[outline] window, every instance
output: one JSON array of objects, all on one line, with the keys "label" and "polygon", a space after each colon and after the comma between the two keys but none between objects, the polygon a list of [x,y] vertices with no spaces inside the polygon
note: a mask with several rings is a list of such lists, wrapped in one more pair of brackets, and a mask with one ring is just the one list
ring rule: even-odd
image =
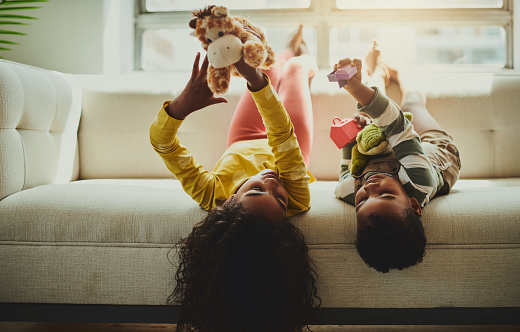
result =
[{"label": "window", "polygon": [[[449,68],[476,67],[486,70],[501,68],[513,68],[512,0],[294,0],[259,0],[255,1],[223,0],[218,3],[227,6],[234,15],[242,15],[263,28],[275,51],[282,51],[298,23],[304,23],[304,38],[312,54],[317,58],[320,68],[329,68],[338,60],[345,57],[363,57],[374,40],[378,40],[384,52],[385,61],[398,67],[411,66],[444,66]],[[205,7],[208,2],[199,0],[182,1],[176,0],[139,0],[136,24],[136,68],[149,71],[160,70],[189,70],[195,53],[202,50],[199,41],[192,36],[188,23],[192,18],[191,11]]]},{"label": "window", "polygon": [[379,9],[384,8],[388,9],[403,8],[409,8],[407,9],[418,8],[422,9],[429,8],[501,8],[503,4],[503,0],[425,0],[371,0],[367,1],[349,0],[337,0],[337,7],[343,9],[362,8]]},{"label": "window", "polygon": [[254,1],[232,0],[226,0],[218,2],[219,3],[197,0],[188,1],[166,0],[146,0],[144,3],[144,7],[146,11],[151,12],[174,11],[192,11],[193,9],[202,8],[208,5],[209,3],[214,4],[224,5],[229,8],[238,9],[256,9],[293,8],[308,8],[311,0],[266,0]]}]

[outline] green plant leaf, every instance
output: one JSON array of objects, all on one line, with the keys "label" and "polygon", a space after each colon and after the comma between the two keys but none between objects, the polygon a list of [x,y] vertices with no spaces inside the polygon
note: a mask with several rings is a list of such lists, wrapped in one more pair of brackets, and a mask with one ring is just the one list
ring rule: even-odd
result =
[{"label": "green plant leaf", "polygon": [[39,19],[36,17],[22,15],[8,14],[0,14],[0,18],[15,19]]},{"label": "green plant leaf", "polygon": [[14,31],[4,30],[0,30],[0,34],[18,35],[26,35],[26,33],[23,33]]},{"label": "green plant leaf", "polygon": [[5,11],[25,10],[29,10],[43,8],[41,7],[4,7],[0,6],[0,12]]},{"label": "green plant leaf", "polygon": [[19,0],[21,1],[13,0],[7,0],[0,2],[0,5],[11,5],[28,4],[37,3],[48,2],[48,0],[32,0],[34,1],[26,0]]},{"label": "green plant leaf", "polygon": [[27,23],[11,21],[0,21],[0,25],[28,25]]},{"label": "green plant leaf", "polygon": [[[33,20],[38,19],[37,17],[22,15],[12,14],[8,14],[14,11],[29,10],[33,10],[43,8],[38,6],[27,6],[25,5],[30,4],[48,2],[48,0],[0,0],[0,26],[5,25],[28,25],[28,23],[20,22],[17,20]],[[8,30],[0,30],[0,35],[19,35],[23,36],[27,34],[25,33]],[[0,40],[0,45],[4,44],[11,45],[17,45],[18,43],[5,40]],[[9,51],[10,48],[0,46],[0,51]]]}]

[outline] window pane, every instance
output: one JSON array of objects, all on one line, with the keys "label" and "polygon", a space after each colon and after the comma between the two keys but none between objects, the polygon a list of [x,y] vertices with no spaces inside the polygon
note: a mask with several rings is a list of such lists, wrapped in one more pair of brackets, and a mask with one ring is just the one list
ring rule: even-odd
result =
[{"label": "window pane", "polygon": [[143,35],[142,40],[141,66],[143,70],[179,70],[191,68],[196,52],[200,51],[204,52],[198,39],[190,35],[192,28],[185,28],[183,29],[154,29],[146,30]]},{"label": "window pane", "polygon": [[[258,0],[254,1],[234,0],[222,0],[217,3],[227,7],[230,9],[263,9],[286,8],[308,8],[310,4],[310,0]],[[146,0],[146,10],[151,12],[158,11],[190,11],[203,8],[212,3],[204,0]]]},{"label": "window pane", "polygon": [[380,42],[385,61],[394,66],[401,68],[412,65],[474,65],[500,67],[505,67],[506,61],[505,30],[501,27],[450,27],[434,28],[392,27],[372,29],[351,28],[331,29],[330,34],[330,63],[334,65],[340,58],[351,57],[364,58],[374,39]]},{"label": "window pane", "polygon": [[[196,52],[205,53],[198,39],[190,35],[193,30],[188,27],[183,29],[151,29],[144,32],[142,41],[141,68],[148,71],[157,70],[187,70],[191,69]],[[264,29],[267,38],[275,51],[278,52],[285,48],[291,36],[295,33],[295,29],[274,28]],[[317,39],[315,30],[311,28],[303,28],[303,38],[308,47],[310,54],[316,57],[317,43]]]},{"label": "window pane", "polygon": [[495,27],[444,27],[446,28],[428,29],[416,29],[416,36],[417,64],[460,64],[505,66],[505,32],[503,28]]},{"label": "window pane", "polygon": [[[266,28],[264,29],[267,39],[272,46],[275,52],[279,52],[283,50],[287,46],[288,42],[295,33],[296,29],[278,28]],[[313,28],[305,27],[303,29],[303,39],[307,46],[309,52],[315,59],[317,55],[317,36],[316,32]]]},{"label": "window pane", "polygon": [[337,7],[341,9],[366,8],[501,8],[503,5],[503,0],[365,0],[361,1],[357,0],[336,0]]}]

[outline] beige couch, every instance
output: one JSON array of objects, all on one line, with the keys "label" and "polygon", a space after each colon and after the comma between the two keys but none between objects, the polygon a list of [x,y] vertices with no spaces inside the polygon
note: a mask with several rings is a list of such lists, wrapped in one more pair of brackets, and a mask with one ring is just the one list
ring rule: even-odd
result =
[{"label": "beige couch", "polygon": [[[0,309],[0,320],[44,320],[111,322],[172,322],[178,311],[170,311],[164,306],[172,287],[174,252],[170,250],[205,214],[172,177],[149,143],[148,129],[163,101],[174,97],[185,84],[189,73],[136,74],[120,76],[88,76],[68,75],[0,60]],[[303,230],[319,273],[319,292],[324,304],[313,322],[320,324],[520,324],[520,85],[520,73],[410,74],[406,83],[426,92],[430,111],[453,137],[460,150],[462,163],[462,177],[449,196],[435,198],[424,210],[423,221],[428,240],[427,251],[423,264],[408,269],[382,274],[366,267],[357,254],[353,244],[356,230],[354,208],[333,197],[333,190],[339,171],[340,153],[328,136],[332,117],[352,115],[355,107],[353,99],[343,90],[327,82],[324,70],[313,81],[314,141],[310,169],[319,180],[311,185],[312,210],[291,220]],[[233,77],[227,104],[214,105],[189,117],[180,129],[180,137],[203,165],[211,169],[224,149],[229,120],[244,86],[244,81]]]}]

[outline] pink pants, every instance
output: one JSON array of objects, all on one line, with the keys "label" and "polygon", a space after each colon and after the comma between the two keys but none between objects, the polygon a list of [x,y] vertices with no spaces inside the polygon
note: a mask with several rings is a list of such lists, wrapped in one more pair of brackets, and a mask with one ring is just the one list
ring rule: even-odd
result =
[{"label": "pink pants", "polygon": [[[301,83],[303,75],[307,77],[314,74],[305,72],[301,64],[294,62],[290,62],[282,72],[282,68],[293,55],[290,50],[285,50],[277,54],[277,60],[273,66],[268,70],[262,71],[269,76],[272,85],[276,90],[292,121],[295,131],[305,163],[308,165],[312,144],[313,137],[312,118],[312,105],[309,104],[310,99],[309,90],[304,88]],[[267,137],[264,125],[255,103],[249,91],[245,91],[238,103],[232,119],[228,135],[228,147],[232,144],[238,141],[265,138]]]}]

